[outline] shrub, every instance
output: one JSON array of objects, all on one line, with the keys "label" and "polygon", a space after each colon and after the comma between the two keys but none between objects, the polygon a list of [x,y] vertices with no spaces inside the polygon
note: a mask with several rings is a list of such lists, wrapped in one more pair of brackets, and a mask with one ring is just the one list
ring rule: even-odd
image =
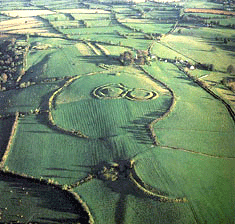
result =
[{"label": "shrub", "polygon": [[227,73],[231,74],[235,74],[235,67],[233,65],[229,65],[227,68]]}]

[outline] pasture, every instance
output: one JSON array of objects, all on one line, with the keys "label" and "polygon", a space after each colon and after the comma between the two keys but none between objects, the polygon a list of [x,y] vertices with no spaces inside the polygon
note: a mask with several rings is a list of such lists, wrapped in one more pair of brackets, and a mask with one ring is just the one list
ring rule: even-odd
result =
[{"label": "pasture", "polygon": [[[40,223],[151,223],[234,223],[233,197],[234,167],[235,124],[230,109],[234,110],[234,93],[222,84],[221,80],[234,74],[228,74],[227,67],[234,64],[234,32],[228,24],[234,19],[230,16],[210,14],[212,8],[223,9],[222,4],[204,1],[193,1],[173,3],[156,2],[144,2],[132,4],[110,4],[105,0],[98,3],[57,0],[53,1],[33,0],[30,5],[27,1],[8,2],[1,5],[0,30],[3,35],[14,34],[17,43],[22,40],[30,46],[22,66],[25,72],[20,81],[14,83],[9,74],[0,76],[0,153],[2,167],[0,174],[0,221],[19,223],[35,222]],[[214,64],[215,71],[189,68],[197,63]],[[130,65],[123,66],[119,57],[125,50],[129,52]],[[0,63],[4,72],[8,71],[6,65],[11,63],[10,55],[3,55]],[[14,134],[10,137],[14,122],[14,114],[19,114],[19,119]],[[206,88],[200,87],[197,83],[206,82]],[[210,21],[219,23],[205,27]],[[137,62],[141,57],[145,59],[143,64]],[[187,9],[195,7],[196,13]],[[193,15],[198,15],[197,19],[191,19]],[[8,37],[13,44],[14,38]]]},{"label": "pasture", "polygon": [[[55,123],[66,129],[73,129],[81,131],[92,138],[108,138],[114,136],[124,136],[129,133],[132,125],[134,129],[135,122],[138,122],[138,125],[144,125],[149,119],[151,122],[151,117],[144,117],[161,108],[167,107],[169,99],[167,91],[150,80],[146,80],[140,76],[136,79],[132,74],[122,73],[118,76],[109,73],[107,74],[98,74],[93,76],[83,77],[77,80],[74,84],[70,86],[57,98],[58,102],[55,106],[55,110],[52,114],[54,117]],[[128,91],[125,88],[132,90],[136,88],[147,88],[148,92],[152,91],[156,92],[159,96],[158,98],[150,100],[141,100],[137,103],[130,93],[129,97],[122,97],[122,92]],[[114,87],[110,86],[110,90],[104,88],[103,92],[107,94],[104,98],[100,97],[96,100],[93,95],[92,97],[94,89],[109,83],[119,84],[120,83],[124,84],[123,88]],[[120,110],[124,112],[121,113],[117,112]],[[137,80],[133,83],[133,79]],[[84,112],[86,111],[91,111],[88,113]],[[133,92],[133,95],[138,93]],[[111,122],[106,124],[106,121]],[[103,124],[103,128],[98,128],[102,126]],[[127,110],[124,108],[130,108]]]},{"label": "pasture", "polygon": [[1,173],[0,180],[0,191],[1,201],[0,199],[1,214],[0,216],[3,221],[8,223],[12,222],[17,223],[35,222],[40,223],[48,223],[52,222],[57,223],[62,222],[71,223],[86,222],[87,218],[86,216],[83,216],[83,209],[78,205],[76,205],[76,202],[72,196],[60,190],[53,187],[27,180],[23,178],[7,176]]},{"label": "pasture", "polygon": [[[234,157],[233,147],[234,143],[234,124],[231,117],[226,108],[222,107],[222,103],[216,100],[211,96],[190,80],[185,75],[180,73],[172,65],[164,63],[160,64],[156,64],[147,69],[152,73],[161,74],[166,68],[168,76],[160,80],[165,81],[174,91],[177,99],[175,108],[169,116],[155,125],[155,129],[160,142],[162,139],[162,144],[166,146],[175,147],[180,149],[184,149],[217,156]],[[180,139],[188,139],[186,141]],[[169,127],[167,124],[169,120]]]},{"label": "pasture", "polygon": [[[233,43],[230,43],[227,45],[219,41],[215,41],[215,40],[211,35],[209,40],[208,37],[210,34],[207,33],[207,28],[205,28],[205,34],[203,30],[198,32],[197,30],[191,30],[193,31],[187,29],[183,31],[180,35],[176,33],[173,35],[166,36],[163,40],[162,43],[169,48],[174,50],[179,53],[180,52],[183,56],[198,62],[202,63],[213,64],[216,70],[221,71],[226,71],[227,67],[235,62],[234,57],[230,54],[233,47],[229,48],[229,45],[233,45]],[[218,36],[223,35],[223,32],[227,32],[224,30],[218,30]],[[231,36],[230,31],[227,34],[227,36]],[[224,60],[217,60],[222,57]],[[216,29],[214,35],[217,34]],[[192,34],[189,36],[190,32]],[[215,47],[215,51],[213,47]]]}]

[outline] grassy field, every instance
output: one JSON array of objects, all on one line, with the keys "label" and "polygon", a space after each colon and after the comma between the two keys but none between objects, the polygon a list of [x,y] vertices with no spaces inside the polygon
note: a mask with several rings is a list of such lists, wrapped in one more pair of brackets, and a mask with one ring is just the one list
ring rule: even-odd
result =
[{"label": "grassy field", "polygon": [[[118,4],[109,5],[103,0],[98,3],[69,0],[34,0],[29,3],[23,0],[18,2],[6,1],[0,6],[1,13],[0,22],[2,38],[9,32],[24,35],[15,36],[18,41],[28,42],[30,47],[23,64],[25,73],[19,83],[13,83],[6,65],[11,63],[15,56],[2,56],[0,62],[1,73],[7,72],[7,81],[1,76],[0,89],[0,158],[5,153],[4,160],[0,161],[4,168],[0,172],[0,209],[0,222],[9,223],[88,223],[87,216],[90,215],[90,223],[138,223],[234,223],[234,165],[235,125],[232,117],[228,110],[229,106],[234,109],[234,93],[222,84],[221,80],[235,75],[227,73],[227,67],[234,64],[234,31],[227,26],[234,18],[205,13],[185,14],[187,16],[198,15],[207,22],[219,20],[220,24],[206,27],[196,20],[185,20],[178,15],[188,8],[222,9],[224,5],[205,1],[191,1],[175,3],[145,2],[137,4]],[[148,65],[137,65],[139,60],[133,60],[136,64],[123,67],[117,56],[126,51],[132,52],[134,58],[138,59],[139,50],[144,50],[150,54],[145,55]],[[215,71],[196,69],[190,70],[188,62],[193,63],[214,64]],[[197,85],[190,76],[195,76],[201,82],[205,82],[213,92],[223,98],[224,102],[213,97],[208,90]],[[14,134],[9,141],[15,113],[20,115]],[[153,40],[148,40],[146,33],[152,34]],[[5,15],[23,17],[10,19]],[[188,70],[189,76],[182,72]],[[85,209],[87,217],[82,216]],[[176,28],[169,33],[176,23]],[[7,142],[11,143],[7,149]]]},{"label": "grassy field", "polygon": [[[65,77],[69,77],[87,73],[101,70],[95,64],[101,63],[107,60],[101,56],[99,57],[93,54],[89,47],[83,44],[80,51],[77,47],[76,42],[62,41],[64,40],[52,42],[41,42],[40,39],[36,39],[32,38],[31,42],[35,44],[40,43],[45,44],[49,43],[52,45],[52,49],[46,50],[32,50],[28,56],[28,72],[31,73],[29,77],[35,79],[33,80],[57,77],[60,78]],[[63,58],[62,62],[58,64],[58,60],[62,59]]]},{"label": "grassy field", "polygon": [[[81,173],[78,165],[83,163],[85,158],[82,154],[85,156],[89,147],[89,143],[85,144],[84,140],[79,140],[74,137],[64,135],[53,130],[48,127],[43,115],[36,116],[32,115],[20,119],[12,148],[7,161],[5,165],[11,170],[15,170],[21,174],[23,173],[34,177],[38,179],[42,178],[54,180],[61,184],[71,184],[85,177],[87,174],[86,170],[81,171]],[[83,145],[79,151],[78,149],[78,144]],[[64,149],[69,145],[69,151]],[[92,159],[88,154],[87,159]],[[22,154],[22,149],[26,153]]]},{"label": "grassy field", "polygon": [[[234,124],[227,110],[223,107],[221,102],[217,101],[211,96],[189,80],[185,75],[178,72],[174,66],[163,62],[163,63],[154,64],[148,69],[151,73],[155,73],[157,77],[161,76],[161,80],[166,82],[174,91],[176,95],[176,99],[179,98],[176,102],[176,106],[168,118],[161,121],[155,125],[155,129],[160,142],[164,145],[214,155],[221,156],[234,157],[233,147],[234,143]],[[164,70],[168,75],[164,79],[161,75]]]},{"label": "grassy field", "polygon": [[[57,98],[56,109],[53,113],[56,123],[66,129],[71,129],[80,130],[92,138],[102,138],[100,137],[108,138],[114,136],[124,136],[129,132],[124,129],[128,129],[128,125],[132,126],[138,121],[140,126],[142,122],[143,124],[152,118],[143,117],[156,111],[168,106],[169,97],[162,94],[169,94],[166,90],[147,79],[143,78],[139,74],[139,78],[130,74],[122,72],[118,77],[114,74],[103,74],[81,78],[75,83],[67,89]],[[145,88],[150,91],[155,91],[160,94],[159,99],[136,103],[135,101],[130,101],[125,99],[101,100],[94,99],[91,94],[94,88],[110,83],[121,83],[131,89],[136,88]],[[122,114],[119,113],[119,108],[122,112]],[[132,72],[136,74],[137,70]],[[102,129],[98,128],[103,125]],[[90,113],[86,113],[86,111],[90,111]],[[133,83],[133,78],[136,81]]]},{"label": "grassy field", "polygon": [[84,222],[85,220],[81,214],[82,210],[79,206],[75,204],[76,202],[71,196],[60,190],[53,188],[55,187],[40,184],[28,181],[25,179],[14,177],[10,177],[6,175],[0,174],[0,193],[1,199],[0,203],[1,211],[1,221],[9,223],[13,222],[16,223],[24,223],[28,222],[41,223],[73,223]]},{"label": "grassy field", "polygon": [[8,118],[4,118],[0,119],[0,157],[2,158],[3,155],[7,146],[8,140],[11,133],[12,126],[14,122],[14,117],[10,117]]},{"label": "grassy field", "polygon": [[[16,111],[25,112],[30,112],[32,109],[33,111],[37,108],[43,107],[45,98],[48,98],[47,94],[55,90],[59,86],[55,83],[53,84],[44,84],[33,86],[33,85],[29,87],[18,90],[14,90],[8,91],[6,95],[5,93],[4,96],[5,100],[2,100],[2,107],[0,111],[2,113],[15,113]],[[5,97],[5,96],[7,95],[7,101]]]},{"label": "grassy field", "polygon": [[[201,63],[214,64],[215,68],[220,71],[226,71],[229,64],[234,64],[234,58],[231,52],[233,48],[231,45],[234,43],[230,43],[227,45],[221,42],[212,39],[208,41],[207,37],[213,33],[207,33],[208,30],[205,27],[205,33],[199,30],[200,34],[193,30],[192,31],[188,30],[183,30],[183,33],[179,35],[175,33],[175,35],[170,35],[164,38],[162,42],[163,44],[176,51],[184,56],[194,60]],[[224,30],[220,32],[222,30],[218,30],[218,36],[223,35]],[[231,30],[227,34],[227,38],[230,34]],[[218,60],[218,58],[223,58],[223,60]],[[197,36],[193,36],[195,32]],[[216,50],[212,49],[214,46]],[[191,36],[188,34],[191,33]],[[217,34],[216,29],[215,32]]]},{"label": "grassy field", "polygon": [[[95,223],[103,224],[108,222],[111,223],[137,223],[139,224],[144,222],[151,223],[156,223],[156,221],[160,223],[188,223],[193,222],[193,215],[188,205],[177,203],[179,204],[171,203],[162,203],[156,200],[153,200],[147,196],[142,194],[131,184],[130,180],[120,178],[118,181],[105,183],[99,180],[93,180],[73,190],[81,195],[84,200],[91,205],[90,209],[93,215]],[[89,193],[95,189],[95,196]],[[102,209],[104,207],[107,209]]]},{"label": "grassy field", "polygon": [[[189,210],[193,211],[195,220],[200,223],[232,223],[234,219],[233,215],[234,211],[233,202],[233,191],[234,161],[232,160],[220,159],[204,157],[183,152],[159,147],[149,151],[136,157],[136,164],[135,169],[140,178],[146,183],[159,189],[167,192],[171,195],[185,196],[189,201],[187,204]],[[186,223],[191,222],[187,220]]]}]

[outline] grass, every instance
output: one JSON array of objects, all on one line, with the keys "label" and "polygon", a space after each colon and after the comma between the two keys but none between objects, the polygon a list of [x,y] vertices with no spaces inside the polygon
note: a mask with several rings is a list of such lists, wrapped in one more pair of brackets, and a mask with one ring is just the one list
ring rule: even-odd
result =
[{"label": "grass", "polygon": [[[132,75],[123,73],[119,76],[115,76],[112,74],[103,74],[85,77],[79,79],[65,90],[62,94],[57,97],[56,109],[53,113],[55,121],[58,125],[67,129],[71,129],[80,130],[92,138],[117,136],[126,134],[126,131],[124,127],[129,125],[136,120],[140,120],[137,122],[141,122],[141,116],[144,123],[152,119],[149,117],[142,117],[161,108],[164,104],[169,105],[166,103],[169,98],[161,93],[158,89],[159,88],[155,83],[150,81],[145,83],[141,78],[136,78]],[[111,83],[123,83],[130,88],[142,87],[159,92],[161,98],[156,100],[136,103],[135,101],[130,101],[126,99],[102,100],[95,99],[91,96],[91,92],[97,87],[101,86],[110,82]],[[119,109],[124,112],[121,114],[119,113]],[[150,82],[151,87],[146,87]],[[133,79],[136,79],[135,84],[133,83]],[[86,111],[90,111],[90,113],[86,113]],[[100,129],[101,125],[104,128]]]},{"label": "grass", "polygon": [[[82,144],[83,140],[78,140],[74,137],[61,134],[49,128],[45,122],[45,117],[41,115],[36,116],[32,115],[20,119],[15,137],[15,139],[7,160],[5,164],[10,170],[14,170],[21,174],[25,173],[38,179],[42,177],[46,179],[53,179],[61,184],[71,184],[84,177],[88,174],[85,168],[82,172],[78,165],[83,165],[85,157],[81,156],[86,154],[89,148],[89,144]],[[83,146],[79,151],[77,146],[79,141]],[[69,144],[69,150],[63,150],[68,146]],[[89,155],[88,155],[87,159],[91,159]],[[67,163],[64,163],[66,159]]]},{"label": "grass", "polygon": [[[33,58],[29,58],[28,67],[28,71],[31,73],[30,78],[39,79],[44,79],[50,77],[60,77],[60,78],[64,77],[69,76],[69,77],[88,73],[93,71],[97,71],[101,70],[96,65],[99,61],[103,61],[103,57],[97,57],[94,55],[85,55],[79,51],[79,50],[73,42],[67,42],[67,45],[63,44],[56,44],[57,50],[46,50],[43,52],[35,50],[35,52],[33,52],[28,56],[32,55],[34,57],[34,62],[30,62]],[[57,60],[60,60],[63,59],[59,65]],[[59,45],[59,50],[58,48]],[[84,50],[84,45],[83,48]],[[89,47],[88,50],[89,52]]]},{"label": "grass", "polygon": [[[111,56],[118,56],[126,50],[131,50],[134,54],[136,49],[146,50],[153,40],[145,40],[142,32],[135,32],[120,25],[113,19],[111,14],[89,13],[86,9],[83,14],[71,13],[75,20],[69,21],[68,11],[45,16],[55,27],[59,27],[65,35],[61,38],[29,37],[31,48],[27,57],[26,73],[21,82],[36,82],[31,87],[0,92],[0,113],[5,114],[12,114],[18,111],[30,114],[20,117],[14,139],[4,166],[5,169],[23,175],[33,176],[35,183],[12,175],[0,174],[1,219],[5,222],[18,222],[61,223],[83,223],[79,214],[80,210],[70,196],[59,190],[39,183],[39,179],[45,179],[71,188],[86,203],[96,223],[234,223],[233,201],[235,126],[229,113],[222,103],[214,98],[171,64],[163,62],[151,62],[151,66],[143,66],[153,78],[134,66],[123,66]],[[211,89],[221,88],[220,81],[226,75],[225,71],[228,64],[234,64],[233,51],[233,42],[224,45],[223,38],[233,38],[233,30],[221,27],[211,28],[189,29],[180,27],[181,35],[176,31],[172,34],[163,37],[159,43],[153,44],[152,53],[163,58],[172,59],[179,57],[190,62],[213,63],[218,71],[212,72],[199,70],[189,71],[193,75],[217,85]],[[136,7],[127,5],[114,5],[113,9],[119,18],[128,20],[126,24],[149,33],[167,33],[172,25],[164,22],[170,16],[176,19],[179,12],[170,5],[149,2],[140,4]],[[50,1],[40,0],[31,2],[36,5],[47,5],[48,9],[78,8],[78,4],[71,1]],[[0,155],[4,153],[4,145],[7,141],[12,121],[10,117],[5,120],[0,119]],[[105,177],[115,177],[109,171],[104,178],[101,174],[104,167],[115,163],[120,164],[115,182]],[[64,85],[66,86],[52,101],[50,108],[55,124],[61,128],[49,124],[48,117],[48,101],[54,92]],[[203,1],[178,3],[190,7],[215,7],[219,4]],[[183,204],[170,201],[162,202],[154,196],[154,192],[172,198],[187,198]],[[136,181],[143,181],[141,189],[129,179],[128,174],[135,171],[137,175]],[[153,127],[159,146],[155,146],[148,125],[155,120]],[[63,26],[82,25],[81,20],[85,20],[91,28],[62,28]],[[50,44],[52,48],[45,50],[35,50],[32,46]],[[134,17],[142,8],[145,12],[146,20]],[[150,100],[142,101],[137,99],[151,96],[153,90],[157,97]],[[80,131],[89,137],[86,140],[72,134]],[[79,41],[82,39],[102,41],[97,44]],[[152,17],[162,18],[162,24],[153,22]],[[44,111],[36,115],[29,112],[38,108]],[[132,160],[131,167],[120,165]],[[88,3],[94,9],[102,4]],[[69,85],[65,85],[73,76],[75,80]],[[221,19],[221,23],[227,24],[229,19]],[[108,45],[103,42],[118,44],[123,46]],[[91,95],[96,88],[98,97]],[[156,121],[164,115],[171,108],[168,115]],[[147,195],[145,188],[153,193]],[[166,84],[169,88],[165,86],[154,78]],[[124,94],[124,89],[132,92]],[[172,104],[172,95],[176,103]],[[216,41],[215,36],[222,40]]]},{"label": "grass", "polygon": [[178,51],[176,51],[173,49],[168,48],[167,45],[155,43],[152,48],[152,50],[153,54],[154,54],[161,58],[170,59],[181,58],[183,60],[188,60],[190,59],[186,56],[182,56],[182,54]]},{"label": "grass", "polygon": [[184,8],[206,8],[211,9],[209,8],[223,9],[223,5],[221,4],[216,3],[212,2],[208,2],[204,0],[197,1],[194,0],[188,1],[184,3],[185,2],[179,4],[184,6]]},{"label": "grass", "polygon": [[[189,150],[215,155],[231,157],[235,157],[232,150],[234,143],[234,124],[228,112],[221,102],[214,99],[207,93],[198,86],[194,84],[183,74],[177,72],[173,65],[159,62],[151,66],[149,70],[153,74],[158,77],[160,76],[162,81],[164,81],[174,90],[176,97],[176,104],[175,108],[169,116],[155,125],[155,130],[159,140],[162,145],[172,146]],[[168,73],[166,77],[161,75],[164,70]]]},{"label": "grass", "polygon": [[[178,34],[166,36],[163,40],[162,43],[171,48],[175,50],[179,53],[190,59],[193,59],[201,63],[210,64],[214,64],[215,68],[216,69],[220,71],[226,71],[228,65],[233,64],[234,64],[234,59],[231,53],[232,49],[233,48],[229,49],[229,46],[233,43],[230,43],[227,45],[220,42],[216,42],[213,40],[209,40],[204,37],[200,36],[202,37],[194,36],[192,33],[192,36],[188,36],[188,32],[190,32],[188,29],[187,31],[183,31],[183,35],[176,35]],[[216,48],[215,52],[212,48],[213,47],[217,47]],[[223,60],[218,60],[218,58],[223,58]],[[205,31],[207,31],[206,28]],[[194,33],[194,31],[191,32]],[[202,34],[203,36],[203,31]]]},{"label": "grass", "polygon": [[134,23],[127,23],[127,25],[132,27],[136,29],[140,29],[147,33],[161,33],[163,34],[169,32],[172,27],[175,24],[158,24],[154,23],[150,24]]},{"label": "grass", "polygon": [[51,222],[56,223],[60,222],[73,223],[77,223],[83,219],[79,206],[75,205],[75,201],[72,197],[65,193],[57,189],[54,189],[52,186],[40,185],[37,183],[31,182],[21,178],[13,177],[8,176],[1,174],[0,179],[0,192],[1,199],[0,203],[1,211],[1,220],[8,223],[13,222],[17,223],[17,221],[21,223],[32,222],[47,223]]},{"label": "grass", "polygon": [[[170,223],[168,222],[180,223],[184,222],[185,223],[193,221],[193,217],[188,205],[180,204],[181,203],[175,204],[161,203],[156,200],[151,199],[137,191],[128,178],[120,178],[114,182],[109,181],[105,182],[95,179],[88,183],[81,186],[74,190],[90,205],[90,209],[93,215],[95,223],[100,223],[100,224],[109,222],[110,223],[143,223],[144,220],[148,223],[156,223],[156,219],[160,223]],[[95,188],[95,195],[91,195],[89,192],[94,191]],[[107,209],[102,209],[104,207]]]},{"label": "grass", "polygon": [[4,155],[6,147],[7,147],[8,142],[11,132],[12,126],[14,122],[14,117],[8,117],[10,118],[0,119],[0,157],[2,158],[3,154]]},{"label": "grass", "polygon": [[[73,190],[77,193],[83,198],[89,206],[89,208],[91,212],[95,223],[115,223],[115,212],[116,204],[118,201],[119,197],[118,193],[113,191],[112,189],[108,188],[104,182],[100,180],[94,179],[92,181],[80,186],[79,188]],[[91,190],[94,194],[90,194]],[[102,209],[105,207],[107,209]]]},{"label": "grass", "polygon": [[7,95],[7,100],[3,101],[3,105],[2,112],[9,113],[15,113],[16,111],[25,112],[30,112],[32,109],[33,111],[37,108],[41,108],[45,107],[45,102],[43,101],[47,99],[47,97],[48,93],[55,90],[58,87],[55,82],[54,84],[42,84],[21,89],[17,90],[11,90],[7,92],[8,93],[3,95]]},{"label": "grass", "polygon": [[88,13],[77,14],[73,13],[72,14],[73,17],[77,20],[94,21],[96,20],[96,22],[104,22],[104,20],[110,20],[110,15],[108,14],[100,14],[102,13],[96,14],[90,14],[88,10]]},{"label": "grass", "polygon": [[194,215],[197,221],[202,223],[205,222],[212,223],[216,222],[225,223],[231,223],[234,221],[234,217],[232,217],[233,211],[231,195],[233,191],[232,189],[233,177],[233,170],[234,164],[232,160],[210,158],[183,152],[181,151],[167,149],[159,147],[140,155],[135,158],[136,162],[135,170],[141,179],[146,183],[170,194],[171,195],[180,196],[184,195],[189,201],[186,205],[190,207],[190,211],[194,211]]}]

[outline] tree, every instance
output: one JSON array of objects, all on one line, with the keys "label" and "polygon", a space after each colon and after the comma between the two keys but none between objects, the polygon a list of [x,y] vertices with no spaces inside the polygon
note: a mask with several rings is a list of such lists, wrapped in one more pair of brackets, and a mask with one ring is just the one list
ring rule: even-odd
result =
[{"label": "tree", "polygon": [[229,65],[227,68],[227,73],[231,74],[235,74],[235,67],[233,65]]},{"label": "tree", "polygon": [[212,46],[211,51],[216,51],[216,47],[214,46]]},{"label": "tree", "polygon": [[123,64],[123,65],[127,66],[133,64],[134,60],[132,53],[129,51],[125,51],[122,55],[121,53],[119,58],[120,60]]},{"label": "tree", "polygon": [[7,74],[5,73],[3,73],[0,78],[0,80],[4,83],[6,83],[8,78]]}]

